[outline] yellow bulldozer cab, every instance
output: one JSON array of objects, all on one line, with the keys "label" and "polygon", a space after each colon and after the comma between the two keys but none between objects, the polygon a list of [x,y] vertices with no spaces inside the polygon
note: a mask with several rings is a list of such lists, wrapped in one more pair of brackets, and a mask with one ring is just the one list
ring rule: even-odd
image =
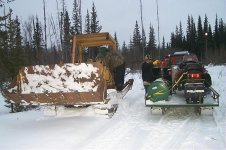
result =
[{"label": "yellow bulldozer cab", "polygon": [[[105,45],[109,46],[113,49],[111,50],[116,50],[116,43],[115,41],[109,33],[105,32],[106,33],[99,33],[83,34],[69,37],[71,38],[73,42],[72,51],[72,63],[75,63],[76,61],[81,62],[85,61],[83,59],[84,49],[87,47],[97,47]],[[76,56],[76,49],[78,49],[78,56]]]}]

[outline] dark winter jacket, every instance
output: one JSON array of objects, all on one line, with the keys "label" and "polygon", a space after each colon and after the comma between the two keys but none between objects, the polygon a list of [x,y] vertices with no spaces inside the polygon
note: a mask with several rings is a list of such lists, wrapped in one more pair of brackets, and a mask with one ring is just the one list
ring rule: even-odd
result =
[{"label": "dark winter jacket", "polygon": [[150,83],[154,81],[153,70],[153,64],[151,63],[144,62],[142,65],[142,80]]}]

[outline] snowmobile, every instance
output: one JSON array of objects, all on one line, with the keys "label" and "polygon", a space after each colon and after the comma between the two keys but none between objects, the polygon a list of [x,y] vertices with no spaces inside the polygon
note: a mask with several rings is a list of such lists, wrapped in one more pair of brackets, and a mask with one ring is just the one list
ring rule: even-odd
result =
[{"label": "snowmobile", "polygon": [[157,110],[161,110],[163,114],[167,108],[174,107],[195,107],[198,113],[201,114],[201,112],[212,110],[214,106],[219,106],[219,95],[211,86],[212,84],[211,77],[205,69],[201,63],[199,63],[196,55],[192,54],[187,51],[177,52],[172,55],[167,57],[169,66],[163,69],[159,67],[159,70],[167,70],[163,76],[159,76],[160,80],[158,79],[151,84],[149,88],[149,98],[145,101],[145,105],[150,107],[153,109],[157,107]]},{"label": "snowmobile", "polygon": [[[95,109],[107,110],[107,113],[113,113],[117,108],[117,101],[111,99],[108,95],[108,89],[115,89],[115,94],[122,97],[132,88],[133,82],[133,78],[124,83],[125,70],[125,66],[123,58],[117,51],[115,41],[109,33],[92,33],[90,34],[84,34],[72,36],[69,37],[72,42],[72,48],[71,63],[65,63],[50,65],[45,65],[27,66],[20,69],[19,73],[6,91],[4,91],[4,95],[11,104],[13,106],[25,104],[38,105],[85,106],[93,105]],[[103,53],[100,58],[97,56],[98,52],[95,48],[100,48],[104,46],[105,50],[105,56]]]}]

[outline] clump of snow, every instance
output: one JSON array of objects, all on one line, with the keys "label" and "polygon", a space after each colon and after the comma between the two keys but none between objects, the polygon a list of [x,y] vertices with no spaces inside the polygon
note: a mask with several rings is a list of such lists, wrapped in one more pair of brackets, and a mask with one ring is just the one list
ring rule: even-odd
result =
[{"label": "clump of snow", "polygon": [[[96,91],[98,87],[97,81],[100,80],[99,75],[97,72],[98,68],[93,66],[92,64],[80,63],[82,64],[71,64],[67,63],[69,64],[64,64],[63,66],[55,65],[53,69],[52,68],[51,70],[49,66],[37,65],[32,67],[34,73],[29,74],[29,68],[25,67],[24,71],[27,81],[26,83],[24,79],[21,86],[22,92],[20,93],[24,94],[35,93],[42,93],[46,92],[50,93],[65,92],[71,92],[76,91],[81,92]],[[8,90],[11,92],[17,89],[17,86],[14,87]],[[95,76],[93,80],[89,80],[93,76]]]}]

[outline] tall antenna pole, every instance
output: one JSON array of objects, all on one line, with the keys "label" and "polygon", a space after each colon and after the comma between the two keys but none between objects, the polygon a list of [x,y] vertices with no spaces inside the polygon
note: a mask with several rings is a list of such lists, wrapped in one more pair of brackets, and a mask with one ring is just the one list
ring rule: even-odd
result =
[{"label": "tall antenna pole", "polygon": [[79,17],[80,23],[80,31],[82,35],[82,18],[81,5],[81,0],[79,0],[79,15],[80,19]]},{"label": "tall antenna pole", "polygon": [[[7,26],[6,24],[8,23],[6,23],[7,19],[5,19],[5,25],[4,23],[5,30],[6,32]],[[5,5],[3,3],[4,9],[4,16],[6,16],[6,14]]]},{"label": "tall antenna pole", "polygon": [[45,36],[44,34],[45,38],[45,49],[47,52],[47,34],[46,27],[47,29],[46,22],[46,4],[45,0],[43,0],[43,4],[44,18],[44,32]]},{"label": "tall antenna pole", "polygon": [[157,10],[157,14],[158,28],[158,52],[159,52],[158,56],[159,54],[158,58],[160,59],[161,58],[160,54],[161,56],[160,51],[160,43],[159,30],[159,18],[158,5],[158,0],[156,0]]},{"label": "tall antenna pole", "polygon": [[59,7],[58,0],[56,0],[57,10],[58,26],[59,30],[60,43],[59,45],[61,52],[62,50],[62,25],[60,24],[62,24],[61,20]]},{"label": "tall antenna pole", "polygon": [[140,0],[140,8],[141,16],[141,20],[142,34],[141,32],[142,36],[142,46],[143,56],[143,60],[144,58],[144,51],[145,41],[144,32],[143,19],[142,6],[142,0]]}]

